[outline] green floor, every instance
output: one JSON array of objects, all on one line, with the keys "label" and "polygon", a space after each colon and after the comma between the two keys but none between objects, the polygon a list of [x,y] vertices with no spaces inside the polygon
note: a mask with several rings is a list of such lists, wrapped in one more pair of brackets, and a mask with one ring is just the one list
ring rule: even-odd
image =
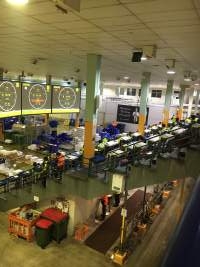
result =
[{"label": "green floor", "polygon": [[[74,267],[104,267],[114,266],[109,258],[87,247],[83,244],[77,242],[72,239],[63,240],[60,244],[53,242],[44,250],[37,246],[35,242],[29,243],[26,241],[9,235],[7,231],[7,214],[1,211],[0,216],[0,267],[34,267],[38,266],[47,267],[63,267],[67,266]],[[169,200],[165,208],[158,217],[143,241],[130,258],[126,265],[132,267],[159,267],[169,238],[173,232],[177,221],[177,211],[179,210],[180,190],[178,187],[176,194],[175,190],[172,196]],[[189,182],[186,183],[184,198],[181,200],[182,206],[187,198],[191,188]]]}]

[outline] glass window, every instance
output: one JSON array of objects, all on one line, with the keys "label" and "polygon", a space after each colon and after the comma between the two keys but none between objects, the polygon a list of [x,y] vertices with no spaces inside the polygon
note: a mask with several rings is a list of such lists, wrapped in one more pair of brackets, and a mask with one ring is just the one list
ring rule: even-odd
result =
[{"label": "glass window", "polygon": [[134,88],[127,88],[127,95],[131,96],[135,96],[136,94],[136,89]]},{"label": "glass window", "polygon": [[152,90],[151,95],[151,97],[157,98],[161,98],[162,94],[162,90]]},{"label": "glass window", "polygon": [[174,95],[176,99],[179,99],[180,97],[180,91],[174,91]]},{"label": "glass window", "polygon": [[124,95],[124,88],[120,88],[120,95]]}]

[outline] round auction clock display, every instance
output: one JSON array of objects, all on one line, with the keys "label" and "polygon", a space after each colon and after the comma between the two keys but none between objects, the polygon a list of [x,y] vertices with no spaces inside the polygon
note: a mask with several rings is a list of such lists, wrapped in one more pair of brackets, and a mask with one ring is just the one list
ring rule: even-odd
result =
[{"label": "round auction clock display", "polygon": [[71,108],[75,105],[76,101],[76,94],[73,88],[67,87],[63,87],[60,91],[58,96],[59,104],[62,108],[66,109],[67,108]]},{"label": "round auction clock display", "polygon": [[44,107],[47,101],[47,95],[45,86],[38,84],[34,84],[36,85],[32,85],[29,91],[29,102],[31,106],[35,109],[40,109]]},{"label": "round auction clock display", "polygon": [[13,109],[15,106],[17,98],[17,94],[16,89],[13,83],[8,81],[7,81],[0,83],[0,109],[6,112],[13,110]]}]

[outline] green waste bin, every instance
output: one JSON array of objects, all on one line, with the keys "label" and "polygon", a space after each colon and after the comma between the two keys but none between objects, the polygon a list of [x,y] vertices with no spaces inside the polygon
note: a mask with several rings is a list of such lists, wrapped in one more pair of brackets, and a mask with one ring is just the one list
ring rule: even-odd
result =
[{"label": "green waste bin", "polygon": [[52,234],[53,226],[53,222],[49,220],[45,219],[39,219],[36,224],[35,232],[36,242],[38,245],[39,246],[44,249],[52,240]]},{"label": "green waste bin", "polygon": [[53,230],[52,235],[53,239],[57,241],[59,244],[62,239],[66,238],[67,234],[68,215],[67,213],[63,213],[63,212],[55,208],[49,208],[42,212],[41,217],[49,220],[53,222]]}]

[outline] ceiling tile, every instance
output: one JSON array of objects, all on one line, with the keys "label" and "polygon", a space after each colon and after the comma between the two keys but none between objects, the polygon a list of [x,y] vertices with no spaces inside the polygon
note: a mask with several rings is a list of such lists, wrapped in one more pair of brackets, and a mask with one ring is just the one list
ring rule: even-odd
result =
[{"label": "ceiling tile", "polygon": [[28,5],[27,5],[22,9],[20,9],[20,12],[27,15],[37,15],[42,14],[55,13],[57,9],[54,4],[53,1],[44,1],[46,2],[41,2],[35,3]]},{"label": "ceiling tile", "polygon": [[116,6],[112,6],[97,8],[93,8],[84,10],[80,12],[80,15],[87,19],[105,18],[110,17],[116,17],[121,16],[130,15],[130,12],[125,8],[120,5],[114,5]]},{"label": "ceiling tile", "polygon": [[32,17],[42,22],[47,23],[65,22],[69,22],[77,20],[80,20],[80,18],[74,14],[75,13],[69,11],[67,14],[62,13],[57,11],[57,12],[45,14],[35,15]]},{"label": "ceiling tile", "polygon": [[118,1],[116,0],[81,0],[81,10],[95,7],[108,6],[116,4],[118,4]]},{"label": "ceiling tile", "polygon": [[198,18],[198,17],[194,10],[185,10],[181,11],[166,12],[150,13],[142,13],[138,15],[141,20],[146,23],[147,22],[161,22],[165,21],[167,22],[173,20],[171,21],[178,20],[176,21],[183,20],[188,20]]},{"label": "ceiling tile", "polygon": [[162,36],[171,36],[176,35],[180,33],[182,34],[184,33],[188,34],[186,33],[196,33],[197,36],[200,36],[200,24],[198,25],[189,26],[185,26],[175,27],[177,26],[171,27],[167,27],[163,28],[165,27],[159,28],[161,27],[157,28],[155,26],[154,31]]},{"label": "ceiling tile", "polygon": [[175,18],[171,20],[160,21],[146,22],[147,25],[152,28],[160,28],[164,27],[171,28],[175,26],[177,27],[179,26],[183,27],[185,26],[200,25],[200,21],[198,17],[194,17],[196,18],[191,18],[188,20],[183,19]]},{"label": "ceiling tile", "polygon": [[156,0],[152,1],[145,1],[132,4],[127,4],[127,7],[135,14],[147,13],[149,14],[159,12],[166,12],[178,10],[184,10],[193,9],[193,5],[191,1],[185,0],[175,0],[177,1],[171,0],[167,0],[169,1],[163,0]]},{"label": "ceiling tile", "polygon": [[139,23],[139,21],[136,17],[131,15],[132,16],[124,16],[108,18],[100,19],[93,19],[90,21],[99,26],[116,26],[129,25],[133,25]]},{"label": "ceiling tile", "polygon": [[96,27],[90,23],[86,21],[83,21],[79,20],[81,21],[77,21],[66,23],[54,23],[53,26],[59,29],[65,30],[66,32],[71,33],[84,33],[97,32],[102,31],[97,27]]}]

